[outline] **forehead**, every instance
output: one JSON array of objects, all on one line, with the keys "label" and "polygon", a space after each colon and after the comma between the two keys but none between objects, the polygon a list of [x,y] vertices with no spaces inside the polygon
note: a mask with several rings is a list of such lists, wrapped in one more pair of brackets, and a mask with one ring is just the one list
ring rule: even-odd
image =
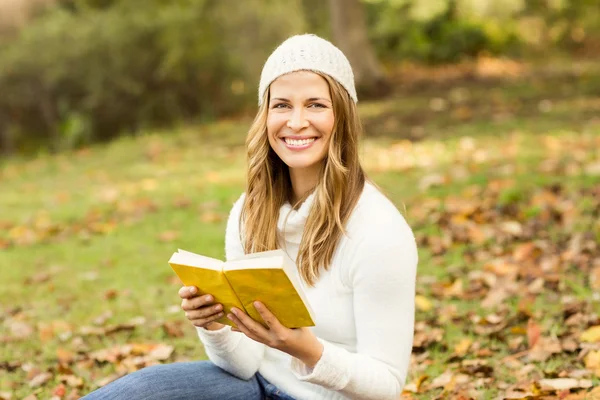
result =
[{"label": "forehead", "polygon": [[329,86],[326,80],[321,76],[313,72],[307,71],[296,71],[278,77],[270,86],[270,91],[271,97],[320,97],[330,98],[329,90]]}]

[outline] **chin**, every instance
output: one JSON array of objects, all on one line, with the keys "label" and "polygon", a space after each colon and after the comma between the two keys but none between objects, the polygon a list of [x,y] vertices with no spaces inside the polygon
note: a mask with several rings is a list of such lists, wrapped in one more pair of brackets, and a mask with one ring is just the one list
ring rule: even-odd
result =
[{"label": "chin", "polygon": [[306,169],[311,169],[315,167],[320,162],[313,160],[297,160],[283,159],[284,163],[291,169],[295,169],[299,170]]}]

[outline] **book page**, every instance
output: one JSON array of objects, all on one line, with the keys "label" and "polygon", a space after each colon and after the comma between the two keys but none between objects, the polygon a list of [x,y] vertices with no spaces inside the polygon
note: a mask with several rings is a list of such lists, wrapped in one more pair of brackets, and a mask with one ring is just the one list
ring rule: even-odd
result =
[{"label": "book page", "polygon": [[224,263],[223,261],[213,258],[196,254],[194,253],[179,249],[178,248],[178,252],[174,253],[169,261],[170,264],[171,262],[189,266],[194,267],[212,269],[221,271]]}]

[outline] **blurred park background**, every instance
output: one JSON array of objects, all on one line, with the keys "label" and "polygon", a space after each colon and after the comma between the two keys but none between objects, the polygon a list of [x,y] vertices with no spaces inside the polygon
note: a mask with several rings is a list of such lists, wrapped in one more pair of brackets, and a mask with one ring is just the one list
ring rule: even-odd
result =
[{"label": "blurred park background", "polygon": [[245,134],[257,109],[257,85],[262,65],[274,47],[290,35],[309,32],[328,38],[345,52],[354,67],[359,93],[359,110],[365,129],[361,152],[367,172],[400,208],[416,233],[420,257],[416,300],[417,310],[412,364],[403,399],[600,399],[600,44],[600,3],[596,0],[176,0],[0,0],[0,399],[74,399],[126,373],[151,364],[204,358],[202,346],[179,309],[178,282],[166,262],[177,247],[222,258],[225,223],[230,207],[244,189]]}]

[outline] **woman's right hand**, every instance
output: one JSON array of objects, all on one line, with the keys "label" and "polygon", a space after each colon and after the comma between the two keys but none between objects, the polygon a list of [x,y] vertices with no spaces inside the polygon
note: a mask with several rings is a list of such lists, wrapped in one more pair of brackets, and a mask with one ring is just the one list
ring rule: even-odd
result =
[{"label": "woman's right hand", "polygon": [[194,286],[184,286],[179,291],[179,295],[182,299],[181,307],[185,313],[186,317],[197,327],[201,327],[210,330],[217,330],[226,326],[215,321],[223,316],[223,306],[220,304],[213,304],[214,299],[212,295],[204,294],[200,296],[198,294],[198,289]]}]

